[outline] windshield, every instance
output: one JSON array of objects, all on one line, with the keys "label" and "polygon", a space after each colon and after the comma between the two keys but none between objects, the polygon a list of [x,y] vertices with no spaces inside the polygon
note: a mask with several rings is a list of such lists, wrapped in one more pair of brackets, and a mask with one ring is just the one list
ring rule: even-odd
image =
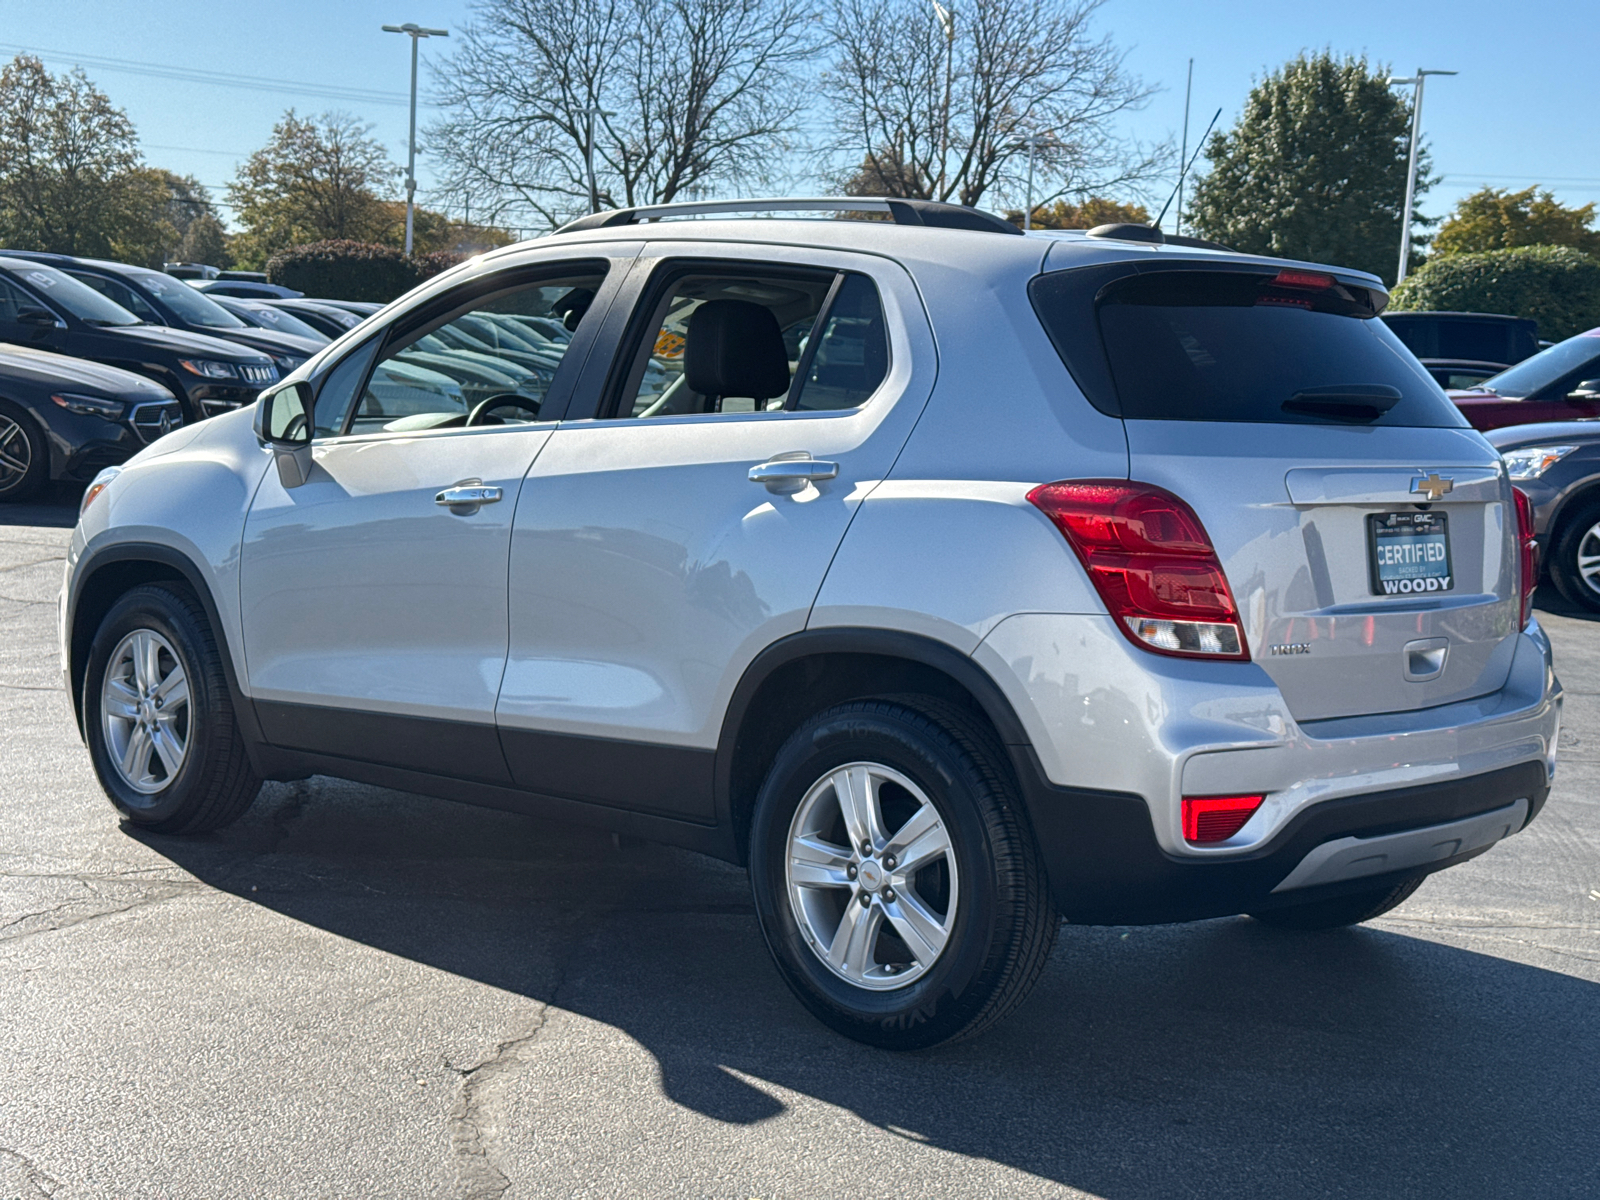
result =
[{"label": "windshield", "polygon": [[[1465,421],[1424,368],[1383,322],[1374,319],[1370,297],[1319,272],[1288,270],[1271,274],[1180,270],[1121,277],[1098,289],[1092,309],[1112,395],[1089,399],[1127,419],[1283,423],[1348,423],[1434,427],[1461,426]],[[1039,277],[1032,289],[1037,310],[1055,340],[1075,357],[1083,352],[1058,327],[1080,322],[1071,271]]]},{"label": "windshield", "polygon": [[77,280],[54,268],[41,265],[17,273],[18,278],[85,323],[98,326],[124,326],[141,324],[140,318]]},{"label": "windshield", "polygon": [[181,280],[152,271],[135,273],[129,277],[141,288],[174,313],[184,324],[206,328],[241,329],[246,327],[245,323]]},{"label": "windshield", "polygon": [[287,312],[269,305],[235,301],[236,305],[244,310],[247,319],[259,327],[304,337],[320,343],[326,343],[330,340],[327,335]]},{"label": "windshield", "polygon": [[1533,396],[1555,385],[1563,384],[1562,395],[1577,383],[1600,375],[1600,332],[1590,332],[1575,336],[1542,351],[1536,355],[1485,380],[1479,387],[1509,398],[1521,399]]}]

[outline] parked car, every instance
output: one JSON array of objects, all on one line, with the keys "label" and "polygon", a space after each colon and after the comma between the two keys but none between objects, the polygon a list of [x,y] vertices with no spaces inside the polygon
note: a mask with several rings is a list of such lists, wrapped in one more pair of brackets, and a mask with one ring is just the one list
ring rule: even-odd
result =
[{"label": "parked car", "polygon": [[324,302],[301,299],[274,299],[262,297],[265,302],[288,312],[332,338],[336,338],[360,323],[365,318],[341,307]]},{"label": "parked car", "polygon": [[333,300],[322,298],[315,298],[313,302],[326,306],[335,307],[354,314],[363,319],[381,310],[384,306],[376,302],[351,301]]},{"label": "parked car", "polygon": [[262,387],[280,378],[271,358],[234,342],[146,323],[99,292],[53,266],[0,253],[0,340],[123,368],[156,380],[181,400],[186,423],[251,403]]},{"label": "parked car", "polygon": [[279,285],[256,281],[219,278],[207,280],[195,280],[190,285],[206,295],[259,299],[280,299],[301,297],[304,293]]},{"label": "parked car", "polygon": [[1452,391],[1449,395],[1476,429],[1489,430],[1507,426],[1600,417],[1600,327],[1563,341],[1469,389]]},{"label": "parked car", "polygon": [[1425,311],[1383,313],[1381,319],[1425,365],[1443,388],[1468,387],[1531,356],[1540,349],[1536,320],[1493,314]]},{"label": "parked car", "polygon": [[182,262],[165,262],[162,270],[167,274],[179,279],[192,280],[207,280],[217,278],[220,272],[218,268],[205,264]]},{"label": "parked car", "polygon": [[241,299],[232,297],[220,296],[212,298],[214,302],[246,323],[257,327],[294,335],[321,346],[331,340],[327,335],[288,312],[258,299]]},{"label": "parked car", "polygon": [[1600,613],[1600,422],[1583,421],[1522,425],[1497,429],[1486,435],[1506,459],[1509,476],[1532,500],[1535,527],[1541,550],[1541,564],[1559,593],[1571,604]]},{"label": "parked car", "polygon": [[252,327],[197,292],[188,283],[149,269],[101,260],[28,252],[14,256],[52,265],[100,292],[116,303],[149,323],[239,343],[270,357],[281,375],[296,369],[320,348],[320,343],[282,333]]},{"label": "parked car", "polygon": [[[946,204],[850,198],[890,221],[764,219],[670,221],[720,205],[603,212],[429,282],[235,415],[96,479],[72,538],[62,612],[65,677],[99,781],[130,823],[176,834],[218,828],[248,807],[262,780],[325,774],[596,825],[747,864],[759,922],[782,977],[814,1015],[851,1038],[901,1049],[969,1036],[1015,1009],[1042,971],[1060,924],[1170,922],[1241,913],[1294,930],[1366,921],[1533,820],[1550,790],[1562,693],[1532,600],[1533,514],[1489,446],[1376,317],[1388,297],[1374,275],[1108,233],[1025,235],[998,217]],[[523,367],[533,320],[569,331],[548,379],[484,397],[369,383],[390,370],[448,372],[406,361],[430,337],[429,362]]]},{"label": "parked car", "polygon": [[105,467],[121,463],[153,441],[183,424],[182,407],[171,392],[141,375],[37,349],[0,343],[0,501],[21,501],[36,495],[50,480],[88,482]]}]

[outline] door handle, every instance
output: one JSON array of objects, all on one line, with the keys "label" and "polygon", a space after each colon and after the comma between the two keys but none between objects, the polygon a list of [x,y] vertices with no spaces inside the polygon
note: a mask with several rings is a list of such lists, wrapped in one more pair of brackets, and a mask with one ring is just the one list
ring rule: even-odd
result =
[{"label": "door handle", "polygon": [[483,505],[501,501],[503,492],[498,486],[486,486],[476,482],[464,482],[442,490],[436,494],[435,503],[450,508],[451,512],[460,515],[468,515],[476,511]]},{"label": "door handle", "polygon": [[751,481],[763,483],[771,492],[778,494],[794,493],[802,490],[811,482],[836,478],[839,472],[838,463],[813,459],[808,452],[801,451],[776,456],[749,469],[748,477]]}]

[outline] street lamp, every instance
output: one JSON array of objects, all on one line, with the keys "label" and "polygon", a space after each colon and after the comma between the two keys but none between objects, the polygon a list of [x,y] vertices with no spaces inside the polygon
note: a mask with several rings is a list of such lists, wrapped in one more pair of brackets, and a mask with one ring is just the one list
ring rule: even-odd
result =
[{"label": "street lamp", "polygon": [[448,37],[447,31],[439,29],[424,29],[413,22],[398,26],[390,25],[382,26],[382,31],[407,34],[412,39],[411,62],[410,111],[406,189],[406,218],[404,251],[407,256],[411,256],[413,245],[413,219],[416,184],[414,172],[418,60],[418,43],[420,39],[430,37]]},{"label": "street lamp", "polygon": [[1034,178],[1035,156],[1041,142],[1048,142],[1047,135],[1032,134],[1019,140],[1019,145],[1028,148],[1028,162],[1023,231],[1031,230],[1031,215],[1033,210]]},{"label": "street lamp", "polygon": [[577,111],[587,119],[587,129],[585,145],[585,163],[591,213],[599,212],[599,197],[594,165],[594,154],[596,138],[596,119],[617,116],[616,112],[595,106],[591,106]]},{"label": "street lamp", "polygon": [[1459,73],[1455,71],[1419,69],[1414,77],[1390,77],[1389,85],[1414,85],[1413,117],[1409,143],[1407,179],[1401,235],[1401,246],[1396,281],[1397,285],[1406,278],[1408,267],[1421,123],[1424,78],[1431,75],[1453,76]]}]

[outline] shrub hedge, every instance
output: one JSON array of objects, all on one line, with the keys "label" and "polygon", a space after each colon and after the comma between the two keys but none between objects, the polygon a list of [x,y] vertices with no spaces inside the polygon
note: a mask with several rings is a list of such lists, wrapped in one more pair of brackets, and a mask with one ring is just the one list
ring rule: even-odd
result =
[{"label": "shrub hedge", "polygon": [[344,239],[292,246],[272,256],[266,264],[266,273],[270,282],[301,291],[310,297],[362,301],[389,302],[414,287],[422,279],[438,272],[438,266],[419,273],[420,262],[406,259],[400,251],[391,247]]},{"label": "shrub hedge", "polygon": [[1469,311],[1512,315],[1538,320],[1540,337],[1557,341],[1600,325],[1600,259],[1565,246],[1531,246],[1439,257],[1429,261],[1394,290],[1391,307],[1397,311]]}]

